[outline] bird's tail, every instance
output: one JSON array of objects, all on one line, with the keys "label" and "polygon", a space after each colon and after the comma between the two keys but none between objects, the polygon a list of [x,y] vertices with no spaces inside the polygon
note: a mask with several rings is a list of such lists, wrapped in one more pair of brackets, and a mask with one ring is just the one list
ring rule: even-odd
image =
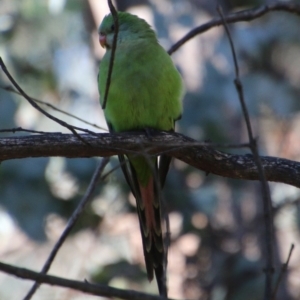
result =
[{"label": "bird's tail", "polygon": [[165,252],[163,240],[163,235],[161,221],[161,202],[159,198],[159,192],[155,186],[157,184],[151,176],[146,186],[139,185],[141,197],[140,201],[137,200],[137,207],[140,224],[141,236],[142,236],[143,248],[147,272],[149,281],[153,279],[154,271],[156,278],[160,295],[167,297],[166,279],[165,274],[166,265],[165,260]]},{"label": "bird's tail", "polygon": [[119,155],[122,170],[136,200],[141,234],[146,267],[148,278],[150,282],[153,278],[155,273],[158,287],[160,295],[167,297],[166,272],[166,263],[167,265],[166,250],[164,247],[164,243],[161,218],[161,190],[164,184],[171,158],[162,155],[160,159],[159,170],[158,172],[157,158],[151,160],[141,157],[129,157],[130,168],[128,168],[123,155]]},{"label": "bird's tail", "polygon": [[[155,273],[158,287],[160,295],[167,297],[166,278],[165,279],[166,267],[166,262],[161,217],[161,182],[158,174],[157,159],[149,161],[149,160],[139,158],[139,171],[138,175],[134,166],[136,161],[130,159],[131,178],[132,180],[131,185],[133,193],[136,199],[141,234],[146,267],[149,281],[153,279]],[[140,180],[143,174],[149,174],[141,180]]]}]

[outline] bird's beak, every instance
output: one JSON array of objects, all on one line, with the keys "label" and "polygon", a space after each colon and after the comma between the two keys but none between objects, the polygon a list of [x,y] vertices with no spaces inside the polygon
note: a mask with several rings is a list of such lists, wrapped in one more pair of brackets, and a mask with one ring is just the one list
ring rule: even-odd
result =
[{"label": "bird's beak", "polygon": [[106,35],[105,35],[101,33],[99,35],[99,40],[100,44],[104,49],[106,46]]}]

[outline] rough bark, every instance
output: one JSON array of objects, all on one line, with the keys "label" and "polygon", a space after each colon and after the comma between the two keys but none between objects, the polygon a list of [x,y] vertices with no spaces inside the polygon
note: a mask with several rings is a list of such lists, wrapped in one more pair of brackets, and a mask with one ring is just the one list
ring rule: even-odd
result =
[{"label": "rough bark", "polygon": [[[215,149],[211,146],[204,145],[192,139],[177,133],[155,132],[147,135],[139,132],[127,132],[129,133],[111,134],[104,133],[100,134],[82,134],[81,136],[86,142],[85,144],[75,136],[71,134],[63,134],[57,133],[49,134],[24,136],[0,138],[0,161],[32,157],[48,157],[59,156],[71,158],[88,157],[105,157],[119,154],[140,153],[150,155],[164,153],[183,161],[192,166],[203,171],[224,177],[248,180],[258,180],[258,174],[256,165],[251,154],[241,155],[227,153]],[[268,181],[280,182],[295,186],[300,188],[300,163],[295,161],[275,157],[261,156],[262,162],[266,177]]]}]

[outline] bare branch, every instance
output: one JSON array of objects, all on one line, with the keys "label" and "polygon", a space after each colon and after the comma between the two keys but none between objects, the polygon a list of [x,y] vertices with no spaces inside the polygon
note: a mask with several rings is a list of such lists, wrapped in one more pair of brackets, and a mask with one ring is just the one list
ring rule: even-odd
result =
[{"label": "bare branch", "polygon": [[[185,162],[190,165],[205,172],[230,178],[249,180],[259,180],[257,168],[253,155],[249,154],[243,155],[238,155],[226,153],[215,149],[208,144],[198,142],[190,138],[178,133],[161,132],[153,134],[150,138],[143,133],[139,132],[124,132],[111,134],[105,133],[94,135],[85,134],[81,136],[92,146],[88,146],[82,143],[71,134],[53,134],[0,138],[0,162],[7,160],[19,158],[38,157],[46,157],[57,156],[73,158],[86,157],[104,157],[122,154],[137,154],[146,151],[152,155],[167,154]],[[300,163],[282,158],[261,156],[261,160],[267,181],[281,182],[300,188]]]},{"label": "bare branch", "polygon": [[256,140],[253,136],[248,110],[245,102],[243,88],[239,75],[239,69],[238,62],[234,46],[229,29],[220,6],[218,6],[218,11],[220,15],[227,35],[229,40],[233,58],[235,70],[235,78],[234,83],[238,94],[244,117],[249,138],[250,144],[250,148],[252,152],[257,168],[259,177],[261,184],[264,208],[264,215],[266,235],[266,265],[265,272],[266,276],[265,291],[265,300],[270,300],[272,293],[272,278],[274,269],[273,264],[273,224],[272,205],[269,188],[259,154]]},{"label": "bare branch", "polygon": [[86,143],[86,141],[82,139],[82,137],[75,130],[79,130],[93,134],[93,132],[86,129],[82,129],[71,125],[53,116],[44,110],[34,101],[28,96],[18,84],[11,74],[10,74],[5,65],[1,57],[0,58],[0,65],[3,71],[13,85],[24,98],[35,108],[50,119],[64,127],[69,129],[76,137],[84,143]]},{"label": "bare branch", "polygon": [[[276,3],[258,7],[259,8],[245,10],[227,15],[225,18],[226,23],[235,23],[243,21],[250,21],[258,18],[270,12],[277,11],[283,11],[291,13],[300,15],[300,5],[292,2],[287,3],[280,2]],[[195,36],[205,32],[214,27],[222,25],[222,18],[220,17],[212,20],[208,22],[193,29],[181,39],[172,46],[167,52],[171,55],[176,51],[188,41],[195,37]]]},{"label": "bare branch", "polygon": [[108,0],[108,4],[112,15],[114,20],[114,35],[113,42],[112,46],[110,59],[108,72],[107,77],[105,93],[103,102],[102,107],[103,111],[105,109],[107,102],[108,95],[110,86],[113,68],[115,53],[117,45],[117,41],[119,28],[118,17],[117,12],[113,5],[111,0]]},{"label": "bare branch", "polygon": [[283,264],[279,275],[277,280],[275,286],[272,296],[272,299],[275,300],[278,289],[281,282],[284,274],[286,273],[289,263],[291,256],[295,246],[292,244],[290,248],[290,250],[285,264]]},{"label": "bare branch", "polygon": [[[25,129],[21,127],[16,127],[18,128],[2,129],[1,128],[0,133],[8,133],[8,132],[12,133],[21,132],[25,132],[39,134],[49,134],[50,132],[38,131],[35,130]],[[60,133],[58,132],[52,132],[50,133]]]},{"label": "bare branch", "polygon": [[[91,123],[85,120],[70,113],[60,109],[48,102],[43,101],[29,96],[31,99],[31,100],[43,105],[44,105],[54,110],[70,117],[79,121],[83,123],[99,129],[107,131],[107,129],[103,127],[96,125],[98,124]],[[12,86],[0,86],[0,89],[2,89],[9,92],[17,94],[22,96],[20,92],[16,91]]]},{"label": "bare branch", "polygon": [[[102,175],[103,171],[109,160],[108,158],[104,158],[97,168],[94,173],[90,183],[87,189],[85,194],[76,209],[73,213],[68,222],[66,227],[57,242],[54,246],[49,256],[40,273],[41,274],[46,274],[50,268],[51,265],[56,255],[74,226],[79,217],[90,200],[93,193],[99,181],[101,175]],[[30,300],[40,285],[37,281],[32,287],[28,293],[24,298],[24,300]]]},{"label": "bare branch", "polygon": [[109,287],[105,285],[88,283],[87,281],[83,282],[79,281],[71,280],[59,277],[42,274],[24,268],[20,268],[0,262],[0,271],[10,274],[19,278],[31,280],[41,283],[68,288],[83,292],[88,294],[112,298],[118,298],[128,300],[167,300],[167,298],[162,297],[143,293],[130,290],[124,290],[116,288]]}]

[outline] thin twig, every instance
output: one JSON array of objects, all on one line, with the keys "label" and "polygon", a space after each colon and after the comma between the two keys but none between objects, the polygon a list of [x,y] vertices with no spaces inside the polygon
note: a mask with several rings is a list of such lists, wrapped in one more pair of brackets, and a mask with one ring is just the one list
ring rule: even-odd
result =
[{"label": "thin twig", "polygon": [[21,132],[25,132],[39,134],[47,134],[45,135],[50,134],[48,135],[55,134],[63,134],[59,132],[49,132],[39,131],[27,129],[25,129],[21,127],[17,127],[17,128],[6,129],[2,129],[1,128],[0,133],[11,132],[9,133]]},{"label": "thin twig", "polygon": [[273,209],[273,214],[275,218],[277,214],[281,212],[281,210],[288,206],[292,207],[293,206],[297,207],[300,203],[300,198],[299,196],[295,198],[294,197],[288,198],[290,197],[285,198],[283,201],[276,205]]},{"label": "thin twig", "polygon": [[[271,4],[259,7],[254,9],[242,10],[242,11],[230,14],[227,16],[225,18],[226,23],[234,23],[244,21],[250,21],[258,18],[270,12],[277,11],[283,11],[295,14],[300,14],[300,5],[292,2],[286,3],[279,2],[277,3]],[[221,16],[220,18],[216,18],[208,22],[193,29],[177,42],[167,51],[171,55],[176,51],[188,41],[195,37],[195,36],[205,32],[214,27],[222,25],[223,22]]]},{"label": "thin twig", "polygon": [[[104,158],[95,171],[88,187],[85,194],[74,212],[70,218],[65,229],[64,230],[59,239],[53,248],[51,252],[40,273],[45,274],[47,273],[54,259],[60,248],[65,241],[70,232],[89,201],[90,201],[92,195],[97,185],[105,167],[110,159],[108,158]],[[30,300],[40,285],[37,281],[32,287],[28,293],[24,298],[24,300]]]},{"label": "thin twig", "polygon": [[113,5],[111,0],[108,0],[108,5],[110,9],[111,13],[113,17],[114,23],[114,35],[112,47],[111,51],[111,55],[110,59],[108,72],[106,84],[104,99],[103,102],[102,107],[103,111],[106,107],[108,96],[111,80],[113,68],[115,53],[117,45],[118,32],[119,30],[118,15],[116,10],[114,6]]},{"label": "thin twig", "polygon": [[[70,113],[60,109],[48,102],[43,101],[32,97],[30,97],[32,100],[38,103],[46,106],[56,111],[68,116],[81,122],[101,130],[108,131],[107,128],[102,127],[97,125],[98,124],[91,123],[85,120]],[[17,91],[11,86],[0,86],[0,89],[2,89],[9,92],[14,93],[18,95],[21,95],[21,93]]]},{"label": "thin twig", "polygon": [[133,300],[169,300],[163,297],[148,294],[131,290],[124,290],[107,286],[100,284],[93,284],[86,282],[71,280],[64,278],[43,274],[26,269],[14,266],[0,262],[0,271],[5,273],[10,274],[19,278],[36,281],[41,284],[46,284],[54,286],[58,286],[68,288],[82,292],[88,294],[116,299]]},{"label": "thin twig", "polygon": [[275,284],[274,290],[272,295],[272,299],[275,300],[276,295],[280,284],[282,280],[283,276],[286,272],[288,267],[291,256],[295,246],[292,244],[290,248],[290,250],[285,264],[283,264],[281,269],[280,272],[279,276]]},{"label": "thin twig", "polygon": [[[11,74],[9,72],[1,57],[0,58],[0,65],[3,71],[13,85],[18,91],[33,107],[46,116],[55,122],[66,128],[67,128],[80,140],[84,143],[88,143],[76,132],[76,129],[82,130],[77,127],[73,126],[72,126],[65,122],[53,116],[44,110],[34,101],[28,96],[18,84]],[[96,134],[93,132],[85,129],[81,131],[87,132],[92,134]]]},{"label": "thin twig", "polygon": [[161,204],[162,216],[165,222],[166,229],[164,240],[164,249],[165,247],[164,260],[165,267],[164,274],[164,283],[166,287],[166,289],[168,288],[167,281],[167,275],[168,257],[169,249],[171,241],[171,237],[170,224],[169,214],[167,210],[167,206],[164,197],[161,197]]},{"label": "thin twig", "polygon": [[250,148],[252,152],[258,171],[259,178],[261,185],[262,190],[265,220],[266,238],[266,266],[265,271],[266,275],[265,292],[265,300],[271,299],[272,291],[273,263],[273,229],[272,206],[271,199],[268,185],[262,165],[260,157],[258,151],[256,139],[253,136],[250,119],[249,116],[244,97],[243,88],[241,81],[239,77],[239,68],[236,54],[234,46],[229,29],[220,6],[218,6],[218,12],[223,22],[224,27],[229,40],[235,67],[235,78],[234,82],[239,98],[245,120],[250,143]]}]

